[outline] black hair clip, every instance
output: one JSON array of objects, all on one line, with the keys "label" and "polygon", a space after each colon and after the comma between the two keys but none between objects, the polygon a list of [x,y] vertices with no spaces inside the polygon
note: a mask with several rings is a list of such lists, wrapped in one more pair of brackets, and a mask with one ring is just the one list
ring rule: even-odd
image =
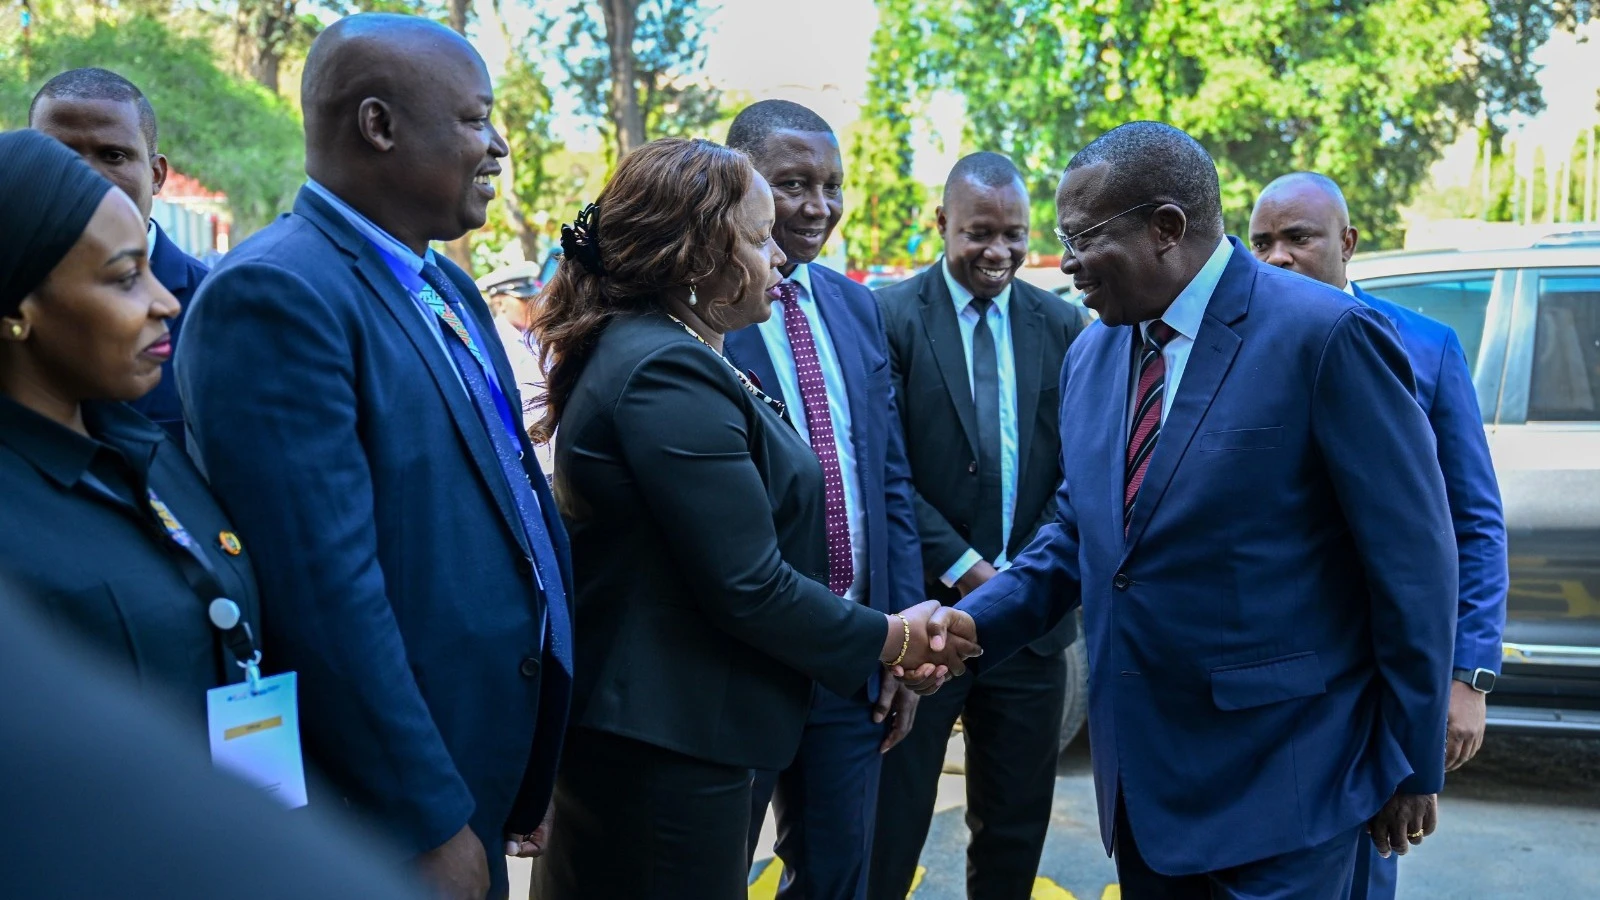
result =
[{"label": "black hair clip", "polygon": [[601,259],[599,245],[598,222],[599,206],[592,203],[584,208],[572,224],[561,226],[561,246],[566,256],[577,261],[591,274],[597,277],[604,277],[605,271]]}]

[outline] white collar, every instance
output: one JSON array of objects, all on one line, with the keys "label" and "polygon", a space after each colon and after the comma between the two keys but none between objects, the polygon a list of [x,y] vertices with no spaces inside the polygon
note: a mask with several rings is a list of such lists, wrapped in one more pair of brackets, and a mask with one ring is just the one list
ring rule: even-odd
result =
[{"label": "white collar", "polygon": [[[1207,261],[1160,318],[1178,333],[1192,340],[1196,339],[1210,301],[1232,255],[1233,247],[1224,236]],[[1149,323],[1145,322],[1141,324],[1141,334],[1147,330]]]},{"label": "white collar", "polygon": [[[944,279],[954,304],[958,316],[972,303],[975,295],[955,279],[950,269],[947,257],[941,257],[940,266]],[[1008,314],[1009,301],[1012,291],[1012,283],[1008,282],[1005,288],[992,301],[1003,316]]]}]

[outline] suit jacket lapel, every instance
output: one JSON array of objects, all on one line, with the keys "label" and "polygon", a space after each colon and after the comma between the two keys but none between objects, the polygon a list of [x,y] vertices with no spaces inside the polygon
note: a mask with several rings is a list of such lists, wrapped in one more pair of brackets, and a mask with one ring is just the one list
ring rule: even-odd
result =
[{"label": "suit jacket lapel", "polygon": [[[754,375],[758,387],[771,398],[784,404],[787,409],[792,403],[785,396],[775,368],[768,352],[759,326],[751,325],[725,336],[725,351],[730,361],[741,371]],[[797,414],[790,409],[786,414],[791,416]],[[804,416],[803,409],[797,413]]]},{"label": "suit jacket lapel", "polygon": [[867,459],[865,437],[869,418],[874,413],[868,406],[866,394],[866,371],[858,328],[843,305],[844,301],[835,288],[819,275],[814,265],[811,270],[812,292],[834,350],[845,385],[853,432],[850,436],[858,461]]},{"label": "suit jacket lapel", "polygon": [[1042,330],[1046,327],[1036,299],[1022,289],[1020,283],[1013,282],[1010,304],[1010,321],[1015,382],[1019,465],[1025,467],[1028,463],[1031,443],[1037,418],[1043,362],[1042,355]]},{"label": "suit jacket lapel", "polygon": [[187,296],[194,287],[189,276],[189,269],[184,260],[184,253],[165,233],[157,223],[152,222],[150,227],[155,228],[155,239],[153,251],[149,260],[149,268],[158,281],[172,293]]},{"label": "suit jacket lapel", "polygon": [[[1110,362],[1104,367],[1117,375],[1110,388],[1102,393],[1108,398],[1108,406],[1102,410],[1102,421],[1110,439],[1106,448],[1105,462],[1108,468],[1108,475],[1105,482],[1112,488],[1111,500],[1105,505],[1115,534],[1124,531],[1123,501],[1126,478],[1126,462],[1132,382],[1132,339],[1135,327],[1119,327],[1114,330],[1115,336],[1109,343]],[[1065,434],[1062,443],[1067,446]]]},{"label": "suit jacket lapel", "polygon": [[924,272],[920,295],[925,334],[974,456],[978,453],[976,415],[964,344],[952,298],[943,280],[942,259]]},{"label": "suit jacket lapel", "polygon": [[377,250],[339,214],[310,192],[303,189],[296,203],[296,213],[310,219],[346,252],[354,257],[353,268],[403,332],[425,364],[456,427],[494,498],[499,509],[524,552],[531,556],[531,551],[498,459],[484,425],[462,385],[453,365],[432,335],[409,293],[382,259]]},{"label": "suit jacket lapel", "polygon": [[1233,254],[1213,294],[1183,373],[1182,379],[1153,450],[1128,531],[1127,549],[1136,545],[1163,497],[1202,420],[1216,396],[1242,342],[1231,326],[1245,315],[1254,281],[1256,261],[1236,243]]}]

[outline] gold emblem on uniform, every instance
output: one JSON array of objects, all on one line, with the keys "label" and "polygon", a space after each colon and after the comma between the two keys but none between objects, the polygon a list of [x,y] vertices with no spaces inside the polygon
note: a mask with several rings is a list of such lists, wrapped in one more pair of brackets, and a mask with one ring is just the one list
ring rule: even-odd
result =
[{"label": "gold emblem on uniform", "polygon": [[242,543],[236,534],[230,531],[222,531],[219,536],[219,545],[224,552],[231,556],[239,556],[242,552]]}]

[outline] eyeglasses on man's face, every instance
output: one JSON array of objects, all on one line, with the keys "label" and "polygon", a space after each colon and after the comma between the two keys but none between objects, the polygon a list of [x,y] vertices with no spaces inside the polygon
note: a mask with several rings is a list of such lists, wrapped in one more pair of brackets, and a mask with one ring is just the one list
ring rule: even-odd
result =
[{"label": "eyeglasses on man's face", "polygon": [[1111,217],[1093,225],[1087,227],[1072,235],[1067,235],[1058,227],[1053,231],[1065,250],[1075,259],[1079,256],[1072,243],[1124,216],[1142,209],[1161,206],[1162,204],[1154,202],[1146,202],[1122,211]]}]

